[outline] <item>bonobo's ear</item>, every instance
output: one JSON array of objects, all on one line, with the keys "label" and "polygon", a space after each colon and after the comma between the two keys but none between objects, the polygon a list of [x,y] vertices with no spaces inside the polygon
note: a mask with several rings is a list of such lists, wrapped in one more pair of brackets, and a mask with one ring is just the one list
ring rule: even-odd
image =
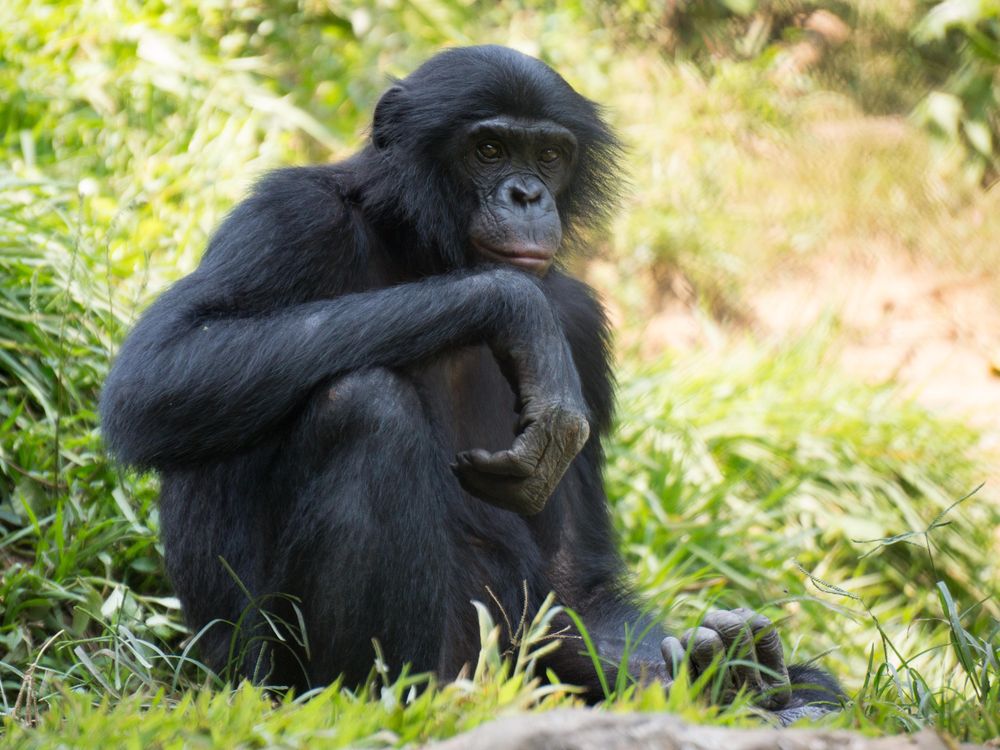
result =
[{"label": "bonobo's ear", "polygon": [[392,140],[392,123],[396,120],[396,116],[403,98],[404,90],[401,85],[397,84],[388,89],[380,98],[375,108],[373,117],[372,136],[372,142],[377,149],[382,149],[388,146]]}]

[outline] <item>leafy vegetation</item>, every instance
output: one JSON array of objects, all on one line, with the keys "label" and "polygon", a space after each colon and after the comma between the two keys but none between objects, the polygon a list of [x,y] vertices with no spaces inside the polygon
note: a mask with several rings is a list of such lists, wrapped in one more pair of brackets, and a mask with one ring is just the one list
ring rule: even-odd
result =
[{"label": "leafy vegetation", "polygon": [[775,66],[790,85],[810,85],[815,82],[850,94],[865,111],[884,114],[909,112],[916,107],[918,118],[949,145],[964,149],[973,172],[988,183],[997,178],[1000,163],[998,105],[1000,101],[1000,4],[994,0],[898,0],[874,3],[856,0],[640,0],[622,4],[592,3],[595,10],[606,18],[611,28],[644,38],[711,71],[723,59],[759,59]]},{"label": "leafy vegetation", "polygon": [[[441,687],[411,675],[389,684],[375,668],[369,686],[353,693],[335,685],[306,701],[223,684],[201,667],[162,572],[153,478],[123,474],[101,454],[95,400],[114,348],[141,305],[196,262],[210,230],[258,174],[275,165],[338,157],[356,146],[386,74],[402,74],[443,43],[498,41],[541,54],[591,97],[606,103],[630,144],[634,190],[603,251],[627,344],[670,280],[681,276],[707,318],[741,320],[756,280],[772,266],[889,236],[906,253],[979,271],[998,267],[996,194],[978,187],[991,161],[965,175],[967,161],[941,160],[924,132],[893,119],[888,137],[872,138],[873,112],[909,111],[938,83],[962,104],[954,131],[975,148],[977,120],[996,130],[996,67],[988,53],[995,15],[989,2],[965,22],[919,5],[924,31],[910,35],[910,20],[863,3],[829,7],[855,27],[850,55],[829,50],[823,64],[783,78],[781,56],[795,34],[774,31],[757,47],[739,47],[759,13],[799,13],[797,4],[727,3],[712,22],[736,30],[706,53],[678,45],[664,61],[665,38],[636,31],[663,27],[652,4],[420,2],[35,2],[12,0],[0,5],[0,691],[6,741],[21,746],[115,746],[404,744],[454,734],[505,712],[551,708],[575,700],[569,687],[539,681],[531,656],[546,647],[543,616],[523,636],[520,654],[499,654],[492,622],[481,618],[484,651],[466,679]],[[888,387],[860,385],[836,368],[837,332],[823,329],[779,347],[724,333],[716,350],[644,361],[626,345],[619,417],[607,478],[625,554],[651,607],[682,627],[714,604],[755,606],[785,623],[796,659],[821,657],[844,677],[853,702],[828,724],[888,732],[934,725],[966,740],[1000,735],[1000,603],[997,598],[1000,510],[994,488],[975,489],[992,470],[975,430],[928,413]],[[615,685],[610,710],[673,710],[692,720],[753,721],[747,701],[721,712],[700,700],[701,686],[680,682],[670,694]],[[933,79],[916,77],[916,42],[937,48],[948,69]],[[968,67],[992,82],[992,98],[971,99],[950,82]],[[600,277],[599,263],[577,258],[581,271]],[[905,61],[882,67],[905,44]]]}]

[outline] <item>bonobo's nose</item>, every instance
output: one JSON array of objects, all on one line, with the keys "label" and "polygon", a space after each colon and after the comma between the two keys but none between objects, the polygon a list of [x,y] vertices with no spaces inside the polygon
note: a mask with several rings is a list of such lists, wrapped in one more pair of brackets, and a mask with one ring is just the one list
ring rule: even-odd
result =
[{"label": "bonobo's nose", "polygon": [[522,208],[527,208],[540,202],[544,193],[544,187],[541,182],[536,179],[517,178],[509,183],[507,187],[508,197],[512,205]]}]

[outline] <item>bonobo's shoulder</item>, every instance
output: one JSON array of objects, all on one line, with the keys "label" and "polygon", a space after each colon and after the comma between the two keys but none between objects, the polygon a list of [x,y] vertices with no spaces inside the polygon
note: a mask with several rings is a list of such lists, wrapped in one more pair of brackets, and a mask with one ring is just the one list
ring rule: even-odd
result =
[{"label": "bonobo's shoulder", "polygon": [[345,173],[339,164],[329,164],[280,168],[267,173],[255,185],[250,198],[252,202],[262,203],[306,205],[314,208],[318,205],[328,206],[333,209],[343,208],[345,201]]},{"label": "bonobo's shoulder", "polygon": [[[308,263],[309,259],[322,255],[325,249],[344,245],[345,239],[352,236],[350,229],[350,211],[344,197],[343,179],[337,165],[317,165],[277,169],[267,174],[259,180],[248,197],[235,206],[214,234],[203,257],[202,265],[206,267],[232,262],[263,262],[269,259],[276,263],[286,263],[290,257],[298,258],[299,263]],[[281,278],[287,278],[289,273],[283,272]]]}]

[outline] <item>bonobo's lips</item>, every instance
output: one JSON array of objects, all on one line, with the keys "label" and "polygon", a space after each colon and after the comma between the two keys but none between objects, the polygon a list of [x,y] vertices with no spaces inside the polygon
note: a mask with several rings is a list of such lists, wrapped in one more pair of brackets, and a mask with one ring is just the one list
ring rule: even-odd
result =
[{"label": "bonobo's lips", "polygon": [[487,245],[475,239],[471,241],[476,250],[486,259],[521,267],[536,273],[543,272],[551,265],[555,250],[540,245],[528,244],[512,244],[499,248]]}]

